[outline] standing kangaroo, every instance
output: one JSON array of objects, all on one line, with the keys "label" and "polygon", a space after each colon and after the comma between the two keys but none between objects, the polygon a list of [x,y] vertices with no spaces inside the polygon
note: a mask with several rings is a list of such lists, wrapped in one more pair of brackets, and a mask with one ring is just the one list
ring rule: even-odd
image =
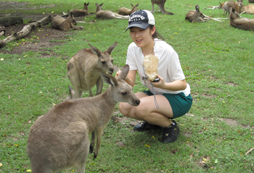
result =
[{"label": "standing kangaroo", "polygon": [[103,82],[101,78],[100,72],[103,72],[111,74],[114,72],[113,62],[113,58],[111,57],[111,53],[117,44],[117,42],[116,42],[111,46],[104,52],[101,51],[95,47],[89,44],[88,45],[92,48],[89,48],[83,49],[79,51],[71,58],[67,64],[67,75],[72,84],[74,88],[75,93],[73,94],[71,91],[71,98],[80,98],[82,94],[82,91],[86,91],[89,90],[89,96],[92,97],[93,95],[91,89],[96,83],[97,90],[96,95],[100,94],[102,91],[103,86]]},{"label": "standing kangaroo", "polygon": [[227,2],[220,3],[219,8],[219,9],[223,9],[224,13],[225,14],[230,13],[230,8],[234,9],[238,14],[239,12],[239,3],[235,1],[225,1]]},{"label": "standing kangaroo", "polygon": [[121,7],[118,12],[118,14],[125,15],[130,15],[134,12],[137,11],[137,8],[139,4],[136,4],[135,6],[132,4],[131,3],[132,9],[129,9],[125,7]]},{"label": "standing kangaroo", "polygon": [[27,142],[27,153],[31,163],[33,173],[50,173],[71,167],[75,167],[78,173],[85,173],[85,165],[89,151],[89,147],[91,153],[93,152],[94,142],[90,143],[89,136],[91,132],[96,131],[97,137],[96,148],[94,152],[94,158],[97,157],[101,141],[103,130],[106,126],[111,118],[115,105],[119,102],[127,102],[134,106],[139,106],[140,101],[134,94],[130,85],[124,82],[129,70],[129,66],[125,65],[122,71],[117,78],[115,78],[105,73],[101,73],[103,79],[109,86],[105,92],[97,96],[85,98],[68,100],[58,104],[49,110],[49,112],[37,119],[30,129],[30,133]]},{"label": "standing kangaroo", "polygon": [[94,4],[96,5],[96,18],[105,19],[129,19],[129,16],[126,16],[118,14],[108,10],[103,10],[102,7],[103,3],[99,5],[98,3]]},{"label": "standing kangaroo", "polygon": [[70,12],[68,17],[66,19],[60,16],[61,15],[56,15],[56,16],[52,18],[51,23],[52,28],[62,30],[64,31],[71,30],[83,29],[83,27],[81,26],[75,26],[76,24],[75,18],[74,17],[72,13],[73,12]]},{"label": "standing kangaroo", "polygon": [[164,6],[166,1],[167,0],[151,0],[152,6],[152,13],[154,13],[154,4],[158,5],[160,9],[160,10],[163,14],[174,15],[174,13],[170,12],[168,12],[166,11]]}]

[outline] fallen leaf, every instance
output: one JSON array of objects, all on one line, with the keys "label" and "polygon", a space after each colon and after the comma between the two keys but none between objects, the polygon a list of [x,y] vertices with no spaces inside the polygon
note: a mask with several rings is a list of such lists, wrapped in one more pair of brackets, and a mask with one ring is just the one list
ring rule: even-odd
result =
[{"label": "fallen leaf", "polygon": [[150,148],[150,145],[145,144],[146,147]]}]

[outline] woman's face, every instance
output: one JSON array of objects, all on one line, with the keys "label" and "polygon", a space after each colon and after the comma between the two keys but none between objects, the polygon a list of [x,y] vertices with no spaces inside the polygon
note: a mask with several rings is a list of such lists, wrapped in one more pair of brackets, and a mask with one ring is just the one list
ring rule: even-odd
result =
[{"label": "woman's face", "polygon": [[150,29],[149,26],[147,29],[143,29],[135,27],[131,27],[133,28],[130,28],[130,35],[133,41],[137,46],[142,48],[148,45],[149,44],[151,44],[151,42],[153,39],[152,35],[153,35],[155,31],[155,27],[152,28],[154,29]]}]

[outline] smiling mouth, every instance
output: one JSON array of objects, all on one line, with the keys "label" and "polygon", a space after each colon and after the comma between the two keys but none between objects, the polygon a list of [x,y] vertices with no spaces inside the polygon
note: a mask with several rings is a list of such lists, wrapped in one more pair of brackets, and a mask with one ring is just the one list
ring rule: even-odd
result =
[{"label": "smiling mouth", "polygon": [[136,40],[137,43],[141,43],[143,41],[141,40]]}]

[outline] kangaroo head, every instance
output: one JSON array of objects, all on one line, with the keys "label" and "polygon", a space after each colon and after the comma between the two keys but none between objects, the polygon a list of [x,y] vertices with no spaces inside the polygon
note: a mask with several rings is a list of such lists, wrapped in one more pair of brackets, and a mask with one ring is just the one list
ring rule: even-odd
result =
[{"label": "kangaroo head", "polygon": [[115,78],[112,76],[105,73],[101,73],[101,76],[104,82],[110,85],[113,99],[116,102],[127,102],[132,105],[135,106],[139,105],[140,101],[135,95],[133,91],[132,92],[132,88],[125,80],[128,74],[129,70],[129,65],[125,65],[122,70],[122,71],[117,78]]},{"label": "kangaroo head", "polygon": [[92,49],[95,55],[96,54],[98,57],[98,61],[97,65],[101,70],[101,71],[106,73],[113,74],[114,70],[113,62],[113,58],[111,57],[111,53],[117,44],[117,42],[116,42],[111,46],[104,52],[102,52],[97,48],[89,44],[88,44]]},{"label": "kangaroo head", "polygon": [[235,11],[231,6],[230,8],[230,13],[229,18],[231,19],[235,19],[240,17],[241,16],[237,13]]},{"label": "kangaroo head", "polygon": [[76,25],[77,24],[74,16],[73,13],[68,11],[68,15],[69,14],[66,20],[67,20],[74,25]]},{"label": "kangaroo head", "polygon": [[103,3],[99,5],[98,3],[94,4],[96,5],[96,12],[103,10],[102,7]]},{"label": "kangaroo head", "polygon": [[139,4],[136,4],[135,7],[132,3],[131,5],[132,7],[132,11],[131,9],[132,13],[137,11],[137,8]]},{"label": "kangaroo head", "polygon": [[196,5],[195,7],[196,13],[195,11],[195,15],[197,15],[197,17],[204,18],[205,17],[201,11],[200,13],[199,6],[200,5]]},{"label": "kangaroo head", "polygon": [[84,5],[83,9],[88,11],[88,7],[89,3],[84,3]]}]

